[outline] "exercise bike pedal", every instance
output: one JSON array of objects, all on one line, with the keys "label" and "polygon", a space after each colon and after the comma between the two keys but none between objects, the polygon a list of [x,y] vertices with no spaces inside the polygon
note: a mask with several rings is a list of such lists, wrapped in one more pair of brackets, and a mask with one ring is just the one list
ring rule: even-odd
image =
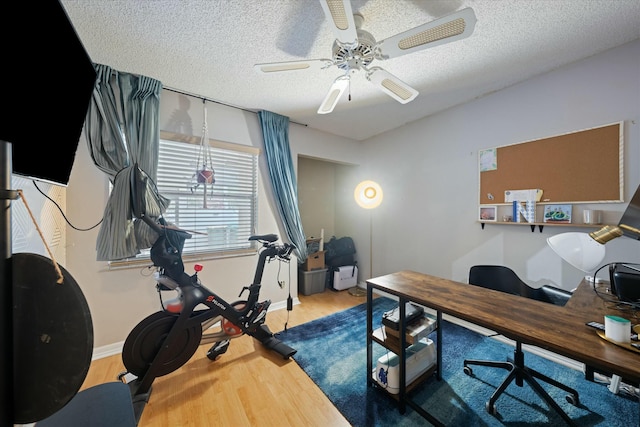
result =
[{"label": "exercise bike pedal", "polygon": [[137,376],[127,371],[124,371],[119,373],[117,377],[118,381],[128,384],[132,382],[138,378]]},{"label": "exercise bike pedal", "polygon": [[231,340],[223,340],[215,343],[207,352],[207,356],[210,360],[214,361],[221,355],[225,353],[228,349]]},{"label": "exercise bike pedal", "polygon": [[264,302],[256,304],[256,306],[250,316],[250,324],[262,324],[265,318],[269,307],[271,303],[271,300],[265,300]]}]

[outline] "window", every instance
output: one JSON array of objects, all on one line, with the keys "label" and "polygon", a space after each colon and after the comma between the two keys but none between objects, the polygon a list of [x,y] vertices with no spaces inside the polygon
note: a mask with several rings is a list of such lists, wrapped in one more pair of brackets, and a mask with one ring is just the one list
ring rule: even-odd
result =
[{"label": "window", "polygon": [[210,153],[215,181],[214,185],[201,183],[196,178],[196,170],[203,165],[198,165],[198,158],[202,158],[199,138],[161,132],[156,186],[161,195],[171,199],[171,203],[164,215],[165,220],[193,233],[192,237],[185,242],[183,254],[187,259],[189,255],[206,256],[226,256],[246,252],[254,247],[248,239],[256,231],[257,211],[257,168],[259,152],[256,148],[210,140]]}]

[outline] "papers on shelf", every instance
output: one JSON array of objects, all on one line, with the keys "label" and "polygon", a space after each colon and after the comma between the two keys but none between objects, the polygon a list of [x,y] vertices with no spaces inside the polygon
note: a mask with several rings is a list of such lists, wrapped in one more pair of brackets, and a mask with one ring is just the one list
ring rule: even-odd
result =
[{"label": "papers on shelf", "polygon": [[539,189],[526,189],[524,190],[505,190],[505,203],[510,203],[514,201],[525,201],[532,200],[538,202],[542,199],[543,190]]}]

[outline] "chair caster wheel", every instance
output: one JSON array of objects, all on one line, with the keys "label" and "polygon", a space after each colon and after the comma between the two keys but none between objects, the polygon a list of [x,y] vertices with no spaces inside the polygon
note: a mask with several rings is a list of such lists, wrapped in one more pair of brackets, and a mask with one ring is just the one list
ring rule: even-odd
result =
[{"label": "chair caster wheel", "polygon": [[470,376],[473,376],[473,371],[470,367],[466,366],[463,367],[463,371],[466,375]]},{"label": "chair caster wheel", "polygon": [[225,340],[217,342],[209,349],[209,351],[207,352],[207,356],[210,360],[214,361],[222,354],[226,353],[227,350],[229,346],[229,340]]},{"label": "chair caster wheel", "polygon": [[577,395],[571,394],[569,394],[565,396],[567,402],[575,406],[579,406],[579,398]]},{"label": "chair caster wheel", "polygon": [[495,405],[490,404],[490,402],[487,402],[485,405],[486,411],[490,414],[494,416],[498,414],[497,409]]}]

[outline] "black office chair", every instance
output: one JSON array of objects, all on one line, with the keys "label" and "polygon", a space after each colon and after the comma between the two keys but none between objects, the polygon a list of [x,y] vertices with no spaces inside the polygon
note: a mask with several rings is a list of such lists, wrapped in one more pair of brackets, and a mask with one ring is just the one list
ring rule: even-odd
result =
[{"label": "black office chair", "polygon": [[[464,372],[470,376],[474,376],[470,365],[494,367],[508,370],[509,374],[492,395],[486,405],[486,411],[493,415],[497,414],[495,402],[513,380],[520,388],[525,380],[532,387],[535,392],[562,416],[568,424],[573,425],[573,421],[540,385],[536,380],[536,378],[561,389],[569,393],[566,397],[567,401],[575,406],[579,404],[578,392],[571,388],[543,374],[525,366],[524,361],[524,355],[521,343],[516,340],[513,359],[505,361],[464,360]],[[507,267],[498,265],[479,265],[471,267],[469,277],[470,284],[559,305],[564,305],[570,297],[571,293],[562,289],[547,285],[537,289],[531,287],[520,279],[514,271]]]}]

